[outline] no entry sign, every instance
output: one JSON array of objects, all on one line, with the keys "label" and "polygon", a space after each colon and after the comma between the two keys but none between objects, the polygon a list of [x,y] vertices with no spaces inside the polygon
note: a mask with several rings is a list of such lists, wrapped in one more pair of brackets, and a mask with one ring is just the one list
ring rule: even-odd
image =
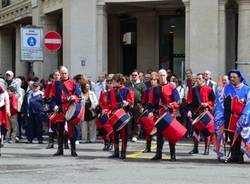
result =
[{"label": "no entry sign", "polygon": [[62,39],[59,33],[52,31],[47,33],[46,34],[44,37],[44,46],[50,51],[58,51],[56,50],[60,49],[62,43]]}]

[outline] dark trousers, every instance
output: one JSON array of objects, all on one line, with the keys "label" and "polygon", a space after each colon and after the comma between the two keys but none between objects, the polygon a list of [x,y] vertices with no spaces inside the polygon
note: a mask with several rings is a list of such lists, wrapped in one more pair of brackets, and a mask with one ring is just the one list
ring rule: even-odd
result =
[{"label": "dark trousers", "polygon": [[[163,146],[164,142],[164,138],[161,132],[158,132],[157,135],[157,153],[160,154],[162,153]],[[171,154],[175,154],[175,144],[174,144],[169,141],[170,154],[173,155]]]},{"label": "dark trousers", "polygon": [[[233,146],[232,145],[230,149],[231,153],[231,157],[236,160],[242,159],[243,155],[243,153],[241,151],[241,138],[238,137],[235,142]],[[228,133],[228,135],[230,139],[230,140],[231,145],[234,137],[234,133]]]},{"label": "dark trousers", "polygon": [[19,135],[16,135],[20,138],[22,135],[22,129],[25,123],[25,118],[21,116],[21,114],[22,113],[18,112],[17,117],[18,126],[19,130],[17,130],[17,131]]},{"label": "dark trousers", "polygon": [[126,151],[127,147],[127,142],[128,138],[127,137],[127,133],[128,125],[127,125],[120,130],[121,131],[115,132],[114,133],[114,148],[115,150],[119,150],[119,141],[121,135],[122,143],[122,151]]},{"label": "dark trousers", "polygon": [[64,135],[64,130],[65,122],[59,122],[56,124],[56,128],[58,133],[58,150],[63,150]]},{"label": "dark trousers", "polygon": [[42,115],[38,114],[30,114],[30,116],[28,118],[27,131],[26,129],[27,133],[26,131],[28,141],[30,141],[31,142],[36,136],[37,138],[40,143],[43,139],[42,134],[43,133],[43,129],[42,120],[43,120]]}]

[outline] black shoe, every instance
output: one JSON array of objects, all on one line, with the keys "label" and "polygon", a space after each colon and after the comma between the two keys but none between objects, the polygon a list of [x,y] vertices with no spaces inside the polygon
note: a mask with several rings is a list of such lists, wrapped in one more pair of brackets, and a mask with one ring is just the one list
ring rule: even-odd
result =
[{"label": "black shoe", "polygon": [[171,154],[170,161],[176,161],[176,159],[175,154]]},{"label": "black shoe", "polygon": [[150,153],[151,152],[151,148],[148,147],[147,146],[143,152],[144,153]]},{"label": "black shoe", "polygon": [[209,147],[206,148],[205,146],[204,153],[202,154],[207,155],[209,155]]},{"label": "black shoe", "polygon": [[76,157],[78,156],[78,153],[77,155],[76,150],[72,150],[71,148],[71,156]]},{"label": "black shoe", "polygon": [[62,149],[58,149],[56,153],[52,155],[55,156],[59,156],[63,155],[63,150]]},{"label": "black shoe", "polygon": [[104,146],[102,150],[104,151],[108,151],[108,142],[106,142],[105,141]]},{"label": "black shoe", "polygon": [[150,153],[151,151],[151,141],[147,141],[145,151],[144,149],[143,153]]},{"label": "black shoe", "polygon": [[119,158],[119,150],[115,150],[113,155],[109,156],[109,158]]},{"label": "black shoe", "polygon": [[126,159],[126,151],[121,151],[121,154],[120,159]]},{"label": "black shoe", "polygon": [[107,147],[107,151],[111,151],[113,149],[113,145],[112,142],[109,142]]},{"label": "black shoe", "polygon": [[243,156],[237,156],[239,157],[234,156],[230,156],[232,157],[229,157],[229,159],[225,160],[225,163],[236,163],[240,164],[244,163],[244,159]]},{"label": "black shoe", "polygon": [[48,143],[47,147],[46,148],[46,149],[50,149],[54,148],[54,144],[52,143]]},{"label": "black shoe", "polygon": [[32,140],[29,140],[25,143],[28,144],[32,144]]},{"label": "black shoe", "polygon": [[190,151],[189,154],[198,154],[199,153],[198,150],[196,150],[194,149]]},{"label": "black shoe", "polygon": [[162,154],[156,153],[156,155],[150,160],[162,160]]}]

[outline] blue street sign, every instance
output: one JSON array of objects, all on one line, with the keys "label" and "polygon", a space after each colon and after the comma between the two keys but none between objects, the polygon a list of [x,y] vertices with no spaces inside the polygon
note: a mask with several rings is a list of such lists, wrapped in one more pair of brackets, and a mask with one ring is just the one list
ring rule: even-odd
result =
[{"label": "blue street sign", "polygon": [[28,45],[32,47],[36,45],[37,42],[35,37],[28,37],[27,41]]}]

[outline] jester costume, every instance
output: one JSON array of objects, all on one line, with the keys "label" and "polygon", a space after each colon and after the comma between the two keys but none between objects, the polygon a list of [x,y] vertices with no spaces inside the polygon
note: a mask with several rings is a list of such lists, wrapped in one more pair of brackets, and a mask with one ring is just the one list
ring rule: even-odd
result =
[{"label": "jester costume", "polygon": [[[228,158],[227,162],[234,162],[239,163],[243,162],[243,156],[244,152],[250,158],[250,121],[249,117],[250,113],[250,89],[247,85],[245,80],[241,72],[237,69],[234,69],[228,72],[229,79],[232,72],[238,75],[242,84],[239,88],[234,87],[231,83],[225,86],[224,88],[218,96],[216,101],[215,112],[215,133],[218,141],[218,145],[221,145],[221,141],[223,140],[223,130],[229,137],[231,145],[230,151],[232,155]],[[217,147],[218,159],[220,159],[222,155],[219,148]]]}]

